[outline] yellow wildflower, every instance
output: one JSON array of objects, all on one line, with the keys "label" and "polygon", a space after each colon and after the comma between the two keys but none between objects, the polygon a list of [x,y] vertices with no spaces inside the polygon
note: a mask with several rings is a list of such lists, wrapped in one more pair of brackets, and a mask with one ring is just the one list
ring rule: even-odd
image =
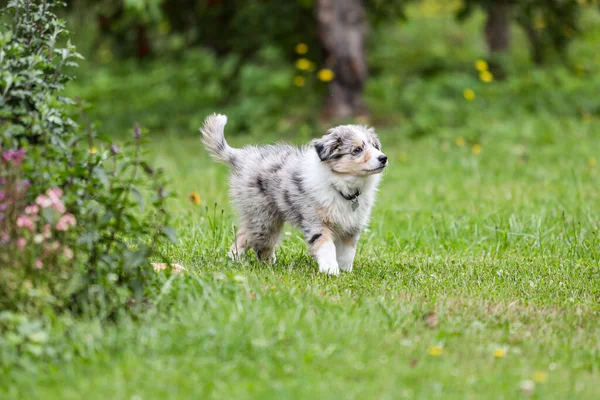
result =
[{"label": "yellow wildflower", "polygon": [[506,354],[505,350],[501,348],[497,348],[493,353],[495,358],[503,358],[505,355]]},{"label": "yellow wildflower", "polygon": [[593,167],[597,165],[597,161],[596,157],[592,157],[594,156],[590,157],[589,157],[588,161],[588,165],[591,167]]},{"label": "yellow wildflower", "polygon": [[307,59],[305,58],[301,58],[296,61],[296,68],[297,68],[301,70],[308,70],[310,67],[311,62]]},{"label": "yellow wildflower", "polygon": [[294,85],[298,87],[301,87],[305,85],[305,78],[301,76],[295,76],[294,79]]},{"label": "yellow wildflower", "polygon": [[323,81],[324,82],[328,82],[334,79],[335,75],[333,71],[329,69],[325,68],[320,70],[319,70],[317,74],[319,80]]},{"label": "yellow wildflower", "polygon": [[482,148],[480,144],[475,144],[472,146],[472,150],[473,154],[477,155],[481,153]]},{"label": "yellow wildflower", "polygon": [[460,137],[457,137],[455,141],[456,145],[460,146],[461,148],[465,143],[465,141],[463,137],[459,136]]},{"label": "yellow wildflower", "polygon": [[434,356],[440,356],[443,352],[443,351],[442,347],[438,346],[431,346],[428,350],[428,354]]},{"label": "yellow wildflower", "polygon": [[541,371],[536,371],[534,375],[534,381],[538,383],[542,383],[546,381],[548,377],[546,372]]},{"label": "yellow wildflower", "polygon": [[486,70],[487,71],[484,71],[480,72],[480,79],[485,83],[489,83],[493,81],[493,77],[494,78],[492,73]]},{"label": "yellow wildflower", "polygon": [[400,152],[399,158],[398,156],[400,162],[407,162],[408,160],[408,158],[407,153],[403,152],[401,154]]},{"label": "yellow wildflower", "polygon": [[308,51],[308,46],[304,43],[298,43],[295,47],[295,52],[298,54],[303,55],[307,53]]},{"label": "yellow wildflower", "polygon": [[465,90],[464,88],[463,94],[464,98],[469,101],[472,101],[476,98],[475,93],[472,89],[468,88],[466,88]]},{"label": "yellow wildflower", "polygon": [[92,154],[96,154],[98,152],[97,148],[93,146],[94,147],[91,147],[88,151],[88,153]]},{"label": "yellow wildflower", "polygon": [[488,67],[488,63],[484,60],[483,60],[480,59],[475,62],[475,68],[480,72],[488,71],[489,65]]},{"label": "yellow wildflower", "polygon": [[201,205],[201,199],[198,193],[197,193],[194,192],[189,195],[189,200],[195,205]]}]

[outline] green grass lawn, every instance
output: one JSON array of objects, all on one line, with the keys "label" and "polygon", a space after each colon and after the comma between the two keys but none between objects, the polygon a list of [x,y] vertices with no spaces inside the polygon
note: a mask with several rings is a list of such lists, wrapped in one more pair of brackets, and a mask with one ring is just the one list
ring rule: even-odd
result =
[{"label": "green grass lawn", "polygon": [[[153,141],[152,157],[172,174],[180,244],[170,249],[173,258],[187,268],[185,275],[169,280],[148,316],[114,326],[94,322],[82,323],[66,341],[84,356],[50,365],[31,365],[29,369],[12,370],[1,398],[89,399],[238,398],[517,398],[529,394],[520,387],[535,384],[530,394],[536,398],[598,398],[600,391],[599,254],[600,166],[594,164],[600,149],[599,121],[556,120],[530,135],[516,135],[540,123],[539,119],[522,117],[514,121],[494,121],[481,117],[480,123],[488,132],[475,155],[472,142],[461,143],[459,128],[446,136],[407,140],[400,129],[381,129],[382,142],[392,164],[386,172],[370,227],[361,240],[354,272],[333,278],[321,275],[308,255],[298,231],[290,228],[278,253],[277,266],[263,266],[252,260],[237,265],[224,258],[236,220],[226,198],[226,167],[210,162],[197,138],[168,136]],[[187,194],[197,191],[208,208],[189,205]],[[235,146],[260,140],[253,137],[231,137]],[[436,313],[437,324],[423,318],[430,312]]]}]

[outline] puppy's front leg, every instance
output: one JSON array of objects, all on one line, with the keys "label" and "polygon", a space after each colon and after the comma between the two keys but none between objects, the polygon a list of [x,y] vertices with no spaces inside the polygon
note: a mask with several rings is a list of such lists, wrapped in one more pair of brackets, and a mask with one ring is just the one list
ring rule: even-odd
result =
[{"label": "puppy's front leg", "polygon": [[358,234],[350,236],[341,238],[336,240],[335,244],[336,250],[336,256],[338,263],[340,269],[344,271],[351,272],[353,268],[353,263],[355,256],[357,243],[359,238]]},{"label": "puppy's front leg", "polygon": [[307,235],[307,241],[311,253],[318,263],[320,272],[330,275],[339,275],[340,271],[336,257],[336,248],[332,238],[331,232],[327,229],[323,229],[319,231],[312,232]]}]

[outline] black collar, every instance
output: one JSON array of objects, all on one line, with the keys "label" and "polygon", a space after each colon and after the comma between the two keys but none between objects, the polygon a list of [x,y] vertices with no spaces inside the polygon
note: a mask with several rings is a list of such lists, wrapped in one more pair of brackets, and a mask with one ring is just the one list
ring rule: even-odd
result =
[{"label": "black collar", "polygon": [[361,192],[362,191],[358,190],[354,193],[355,194],[347,195],[340,191],[336,189],[336,190],[345,200],[350,201],[356,200],[361,194]]}]

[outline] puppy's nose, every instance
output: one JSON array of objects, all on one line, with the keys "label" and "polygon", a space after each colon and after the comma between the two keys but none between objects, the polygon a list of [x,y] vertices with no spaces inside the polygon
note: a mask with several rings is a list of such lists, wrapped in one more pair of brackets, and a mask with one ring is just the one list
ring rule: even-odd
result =
[{"label": "puppy's nose", "polygon": [[383,155],[378,156],[378,160],[384,165],[386,164],[388,159],[387,156],[382,154]]}]

